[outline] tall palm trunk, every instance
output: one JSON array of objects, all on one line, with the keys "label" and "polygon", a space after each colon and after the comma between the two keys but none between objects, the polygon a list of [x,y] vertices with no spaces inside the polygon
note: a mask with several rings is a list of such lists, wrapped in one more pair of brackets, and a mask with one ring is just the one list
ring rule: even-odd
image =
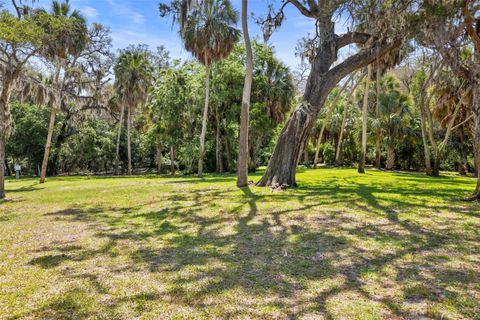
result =
[{"label": "tall palm trunk", "polygon": [[346,124],[346,120],[348,115],[349,108],[348,103],[348,101],[344,108],[343,116],[340,131],[337,147],[335,159],[335,165],[337,166],[341,166],[343,162],[343,154],[342,150],[343,138]]},{"label": "tall palm trunk", "polygon": [[207,123],[208,112],[209,104],[210,82],[210,66],[207,64],[205,67],[206,76],[205,81],[206,92],[205,93],[205,103],[203,113],[202,121],[202,125],[200,137],[199,159],[198,162],[198,176],[201,177],[203,176],[203,161],[205,150],[205,139]]},{"label": "tall palm trunk", "polygon": [[130,106],[127,109],[127,146],[128,166],[128,175],[131,175],[132,173],[132,168],[131,149],[131,119],[132,105],[128,105]]},{"label": "tall palm trunk", "polygon": [[[377,59],[376,81],[376,98],[375,115],[378,122],[380,118],[380,105],[381,83],[381,78],[379,64],[378,60]],[[377,169],[381,169],[381,131],[379,126],[377,124],[375,142],[376,148],[375,146],[376,156],[375,165]]]},{"label": "tall palm trunk", "polygon": [[126,104],[122,103],[121,110],[120,118],[117,136],[116,152],[115,161],[115,175],[119,174],[118,173],[119,167],[119,158],[120,144],[121,134],[123,123],[124,114],[125,110],[125,105]]},{"label": "tall palm trunk", "polygon": [[59,64],[56,69],[54,83],[55,87],[59,90],[58,95],[58,100],[51,103],[51,111],[49,125],[45,147],[40,176],[40,183],[44,183],[45,181],[48,162],[51,146],[52,138],[55,122],[56,113],[57,109],[57,104],[61,104],[62,98],[62,94],[63,86],[60,85],[59,82],[60,73],[62,68],[60,64]]},{"label": "tall palm trunk", "polygon": [[389,142],[387,145],[387,156],[386,169],[389,170],[393,170],[395,162],[395,151],[393,145],[392,146]]},{"label": "tall palm trunk", "polygon": [[368,104],[369,88],[372,69],[371,65],[368,65],[368,72],[365,84],[365,88],[363,104],[362,111],[362,127],[361,148],[360,159],[358,168],[358,172],[363,174],[365,171],[366,149],[367,147],[367,132],[368,110]]},{"label": "tall palm trunk", "polygon": [[218,113],[216,115],[216,169],[216,173],[220,173],[223,172],[223,168],[222,149],[222,143],[221,134],[220,121]]},{"label": "tall palm trunk", "polygon": [[246,52],[246,64],[244,84],[242,99],[242,104],[240,125],[239,151],[237,169],[237,187],[243,187],[248,185],[248,164],[249,148],[248,144],[249,128],[249,117],[250,99],[253,74],[253,54],[249,35],[248,24],[248,0],[242,0],[242,28]]},{"label": "tall palm trunk", "polygon": [[47,137],[42,165],[41,169],[40,178],[40,183],[44,183],[45,181],[48,162],[50,150],[51,148],[51,142],[55,123],[56,111],[57,109],[55,105],[52,105],[51,109],[49,125]]}]

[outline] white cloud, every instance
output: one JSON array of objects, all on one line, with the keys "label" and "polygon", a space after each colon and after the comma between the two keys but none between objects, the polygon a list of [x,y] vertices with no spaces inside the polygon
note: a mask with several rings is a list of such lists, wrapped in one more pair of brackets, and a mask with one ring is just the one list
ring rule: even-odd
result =
[{"label": "white cloud", "polygon": [[134,22],[134,23],[139,24],[143,24],[146,20],[146,19],[142,14],[138,13],[134,12],[136,13],[133,13],[132,18]]},{"label": "white cloud", "polygon": [[89,6],[85,6],[80,8],[80,12],[88,18],[95,18],[99,15],[98,11],[94,8]]}]

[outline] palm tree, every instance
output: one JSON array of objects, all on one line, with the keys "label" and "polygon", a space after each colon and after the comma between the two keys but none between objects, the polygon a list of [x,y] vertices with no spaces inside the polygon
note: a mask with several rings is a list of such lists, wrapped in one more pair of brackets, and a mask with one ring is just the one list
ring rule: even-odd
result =
[{"label": "palm tree", "polygon": [[[54,129],[56,113],[62,103],[64,103],[63,95],[65,80],[68,76],[68,67],[72,67],[75,63],[76,59],[86,47],[88,42],[86,21],[84,17],[76,10],[71,11],[69,1],[61,2],[54,0],[52,4],[51,14],[56,17],[61,19],[65,19],[64,23],[68,23],[69,28],[57,36],[55,40],[46,44],[43,49],[43,55],[55,65],[55,71],[53,77],[53,85],[55,88],[55,99],[51,99],[51,112],[49,126],[40,176],[40,184],[45,182],[47,166],[51,147],[52,137]],[[60,79],[63,70],[64,72],[62,79]]]},{"label": "palm tree", "polygon": [[411,114],[409,107],[409,100],[408,96],[401,93],[399,89],[399,84],[394,77],[386,77],[384,80],[382,85],[384,93],[379,96],[379,112],[380,120],[381,134],[385,137],[387,149],[387,154],[386,169],[391,171],[394,167],[395,161],[395,143],[408,135],[411,127],[407,121],[408,120],[406,116]]},{"label": "palm tree", "polygon": [[252,48],[249,35],[248,26],[248,20],[247,16],[248,6],[247,0],[242,0],[242,26],[244,41],[245,42],[246,56],[245,79],[242,100],[242,104],[240,126],[239,151],[237,170],[237,187],[244,187],[248,185],[248,156],[249,148],[248,143],[250,98],[253,75],[253,57]]},{"label": "palm tree", "polygon": [[364,175],[365,171],[366,150],[367,148],[367,131],[368,109],[368,100],[369,96],[370,80],[372,72],[372,66],[368,64],[367,71],[367,75],[365,83],[364,97],[362,109],[362,125],[361,144],[361,148],[360,159],[358,167],[358,172]]},{"label": "palm tree", "polygon": [[209,103],[210,79],[210,68],[213,63],[227,57],[232,51],[239,38],[239,30],[234,27],[238,19],[238,14],[233,8],[229,0],[205,0],[196,2],[188,1],[183,1],[183,5],[181,9],[179,21],[181,26],[180,31],[183,42],[186,49],[205,66],[205,101],[202,120],[202,127],[200,137],[200,144],[198,166],[198,177],[203,176],[203,161],[205,149],[205,140]]},{"label": "palm tree", "polygon": [[118,166],[119,148],[119,144],[124,111],[126,107],[127,111],[127,143],[128,165],[128,173],[130,176],[132,172],[131,153],[131,136],[130,132],[131,128],[132,116],[135,108],[140,104],[146,101],[149,89],[153,79],[153,68],[149,58],[149,53],[143,46],[137,47],[130,47],[121,52],[114,69],[116,80],[114,85],[121,105],[121,113],[117,141],[116,167]]}]

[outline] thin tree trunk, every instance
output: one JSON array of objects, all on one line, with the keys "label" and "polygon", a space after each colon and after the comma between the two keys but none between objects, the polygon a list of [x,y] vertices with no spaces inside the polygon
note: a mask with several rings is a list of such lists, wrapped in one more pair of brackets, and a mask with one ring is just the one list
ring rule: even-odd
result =
[{"label": "thin tree trunk", "polygon": [[337,146],[335,161],[335,165],[340,167],[343,163],[343,148],[342,150],[343,139],[345,131],[346,122],[348,115],[349,109],[349,105],[352,100],[354,92],[364,77],[364,75],[362,75],[358,80],[350,91],[345,105],[343,115],[340,132],[339,138]]},{"label": "thin tree trunk", "polygon": [[430,99],[432,98],[433,94],[432,94],[426,102],[423,107],[423,109],[425,113],[427,122],[428,122],[427,131],[431,146],[432,146],[432,151],[431,155],[433,160],[433,165],[431,173],[432,176],[439,176],[439,159],[440,153],[437,142],[436,141],[434,136],[433,125],[433,121],[429,106],[430,104]]},{"label": "thin tree trunk", "polygon": [[123,119],[125,110],[125,106],[122,102],[120,117],[119,125],[118,129],[117,140],[116,148],[115,165],[115,175],[119,174],[118,173],[119,167],[119,159],[120,143],[122,127],[123,123]]},{"label": "thin tree trunk", "polygon": [[304,149],[304,165],[307,166],[309,165],[309,161],[308,146],[309,140],[307,137],[306,145]]},{"label": "thin tree trunk", "polygon": [[156,148],[156,154],[157,170],[157,174],[162,174],[162,145],[158,142],[157,141]]},{"label": "thin tree trunk", "polygon": [[234,172],[234,168],[232,158],[230,151],[230,147],[229,142],[227,138],[225,138],[224,141],[225,148],[225,152],[228,168],[229,172]]},{"label": "thin tree trunk", "polygon": [[210,66],[207,64],[205,67],[206,76],[205,81],[206,92],[205,93],[205,101],[202,120],[202,125],[200,137],[199,159],[198,162],[198,177],[203,177],[203,162],[205,150],[205,139],[207,123],[208,112],[209,104],[210,79]]},{"label": "thin tree trunk", "polygon": [[130,105],[127,109],[127,146],[128,166],[128,175],[131,175],[132,173],[132,168],[131,149],[131,109],[132,109]]},{"label": "thin tree trunk", "polygon": [[171,146],[170,151],[170,169],[171,175],[175,175],[175,150],[173,146]]},{"label": "thin tree trunk", "polygon": [[40,178],[40,183],[44,183],[45,181],[48,162],[50,150],[51,148],[51,142],[55,123],[56,111],[56,106],[52,105],[51,110],[49,125],[47,137],[42,165],[41,169]]},{"label": "thin tree trunk", "polygon": [[48,162],[50,150],[51,148],[52,138],[55,122],[56,113],[57,109],[57,103],[60,105],[62,102],[62,95],[63,85],[59,84],[60,73],[62,68],[61,64],[58,64],[56,68],[55,76],[54,80],[54,84],[60,92],[58,94],[58,99],[51,103],[51,111],[48,131],[47,135],[47,139],[42,164],[40,176],[40,183],[44,183],[45,181]]},{"label": "thin tree trunk", "polygon": [[246,64],[244,84],[242,99],[242,105],[240,121],[240,127],[239,150],[237,169],[237,187],[244,187],[248,185],[248,166],[249,148],[248,144],[249,128],[249,117],[250,99],[253,74],[253,54],[249,36],[248,23],[248,0],[242,0],[242,28],[246,52]]},{"label": "thin tree trunk", "polygon": [[[380,119],[380,105],[381,83],[381,78],[379,64],[379,63],[377,59],[376,81],[376,101],[375,114],[377,121],[378,123]],[[376,156],[375,165],[377,169],[381,169],[381,131],[379,126],[377,124],[375,142],[376,147],[375,148]]]},{"label": "thin tree trunk", "polygon": [[367,132],[368,110],[368,102],[369,90],[370,80],[372,71],[372,67],[370,64],[368,67],[368,72],[367,77],[365,83],[365,87],[363,104],[362,111],[362,127],[361,148],[360,159],[358,168],[358,172],[362,174],[365,173],[366,150],[367,146]]},{"label": "thin tree trunk", "polygon": [[[424,95],[420,99],[421,122],[421,126],[422,138],[424,148],[425,162],[426,174],[428,175],[432,175],[431,158],[430,150],[428,142],[427,130],[426,125],[426,117],[424,107],[425,100]],[[423,95],[423,93],[419,93],[421,94]]]},{"label": "thin tree trunk", "polygon": [[324,132],[326,128],[327,123],[330,122],[331,117],[334,109],[342,93],[345,89],[348,83],[353,77],[355,75],[351,75],[348,80],[345,81],[345,82],[334,99],[334,100],[327,111],[327,113],[319,134],[316,145],[313,167],[316,168],[318,163],[320,146],[323,138]]},{"label": "thin tree trunk", "polygon": [[343,139],[346,123],[346,118],[347,120],[349,106],[347,100],[347,102],[344,108],[343,116],[340,131],[337,147],[335,159],[335,165],[337,166],[341,166],[343,162],[343,151],[342,149]]},{"label": "thin tree trunk", "polygon": [[216,173],[220,173],[223,172],[222,150],[221,130],[220,129],[220,120],[218,119],[218,115],[217,113],[216,122],[216,169]]},{"label": "thin tree trunk", "polygon": [[387,158],[386,169],[389,170],[393,170],[395,163],[395,152],[394,147],[390,144],[388,144],[387,147]]}]

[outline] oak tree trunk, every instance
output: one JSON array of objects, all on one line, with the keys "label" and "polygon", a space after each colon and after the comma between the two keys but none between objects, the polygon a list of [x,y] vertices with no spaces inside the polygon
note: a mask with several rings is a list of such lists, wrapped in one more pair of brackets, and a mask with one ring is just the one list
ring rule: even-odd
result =
[{"label": "oak tree trunk", "polygon": [[240,120],[240,127],[239,150],[237,169],[237,187],[244,187],[248,185],[248,174],[249,148],[248,144],[249,128],[249,117],[250,99],[253,74],[253,56],[248,27],[248,0],[242,0],[242,28],[246,52],[246,64],[244,85],[242,99],[242,106]]},{"label": "oak tree trunk", "polygon": [[203,176],[203,162],[205,150],[205,139],[207,123],[208,112],[209,104],[210,79],[210,69],[208,63],[205,67],[206,76],[205,77],[205,85],[206,89],[205,94],[205,101],[202,120],[202,125],[200,137],[199,159],[198,162],[198,176],[201,177]]}]

